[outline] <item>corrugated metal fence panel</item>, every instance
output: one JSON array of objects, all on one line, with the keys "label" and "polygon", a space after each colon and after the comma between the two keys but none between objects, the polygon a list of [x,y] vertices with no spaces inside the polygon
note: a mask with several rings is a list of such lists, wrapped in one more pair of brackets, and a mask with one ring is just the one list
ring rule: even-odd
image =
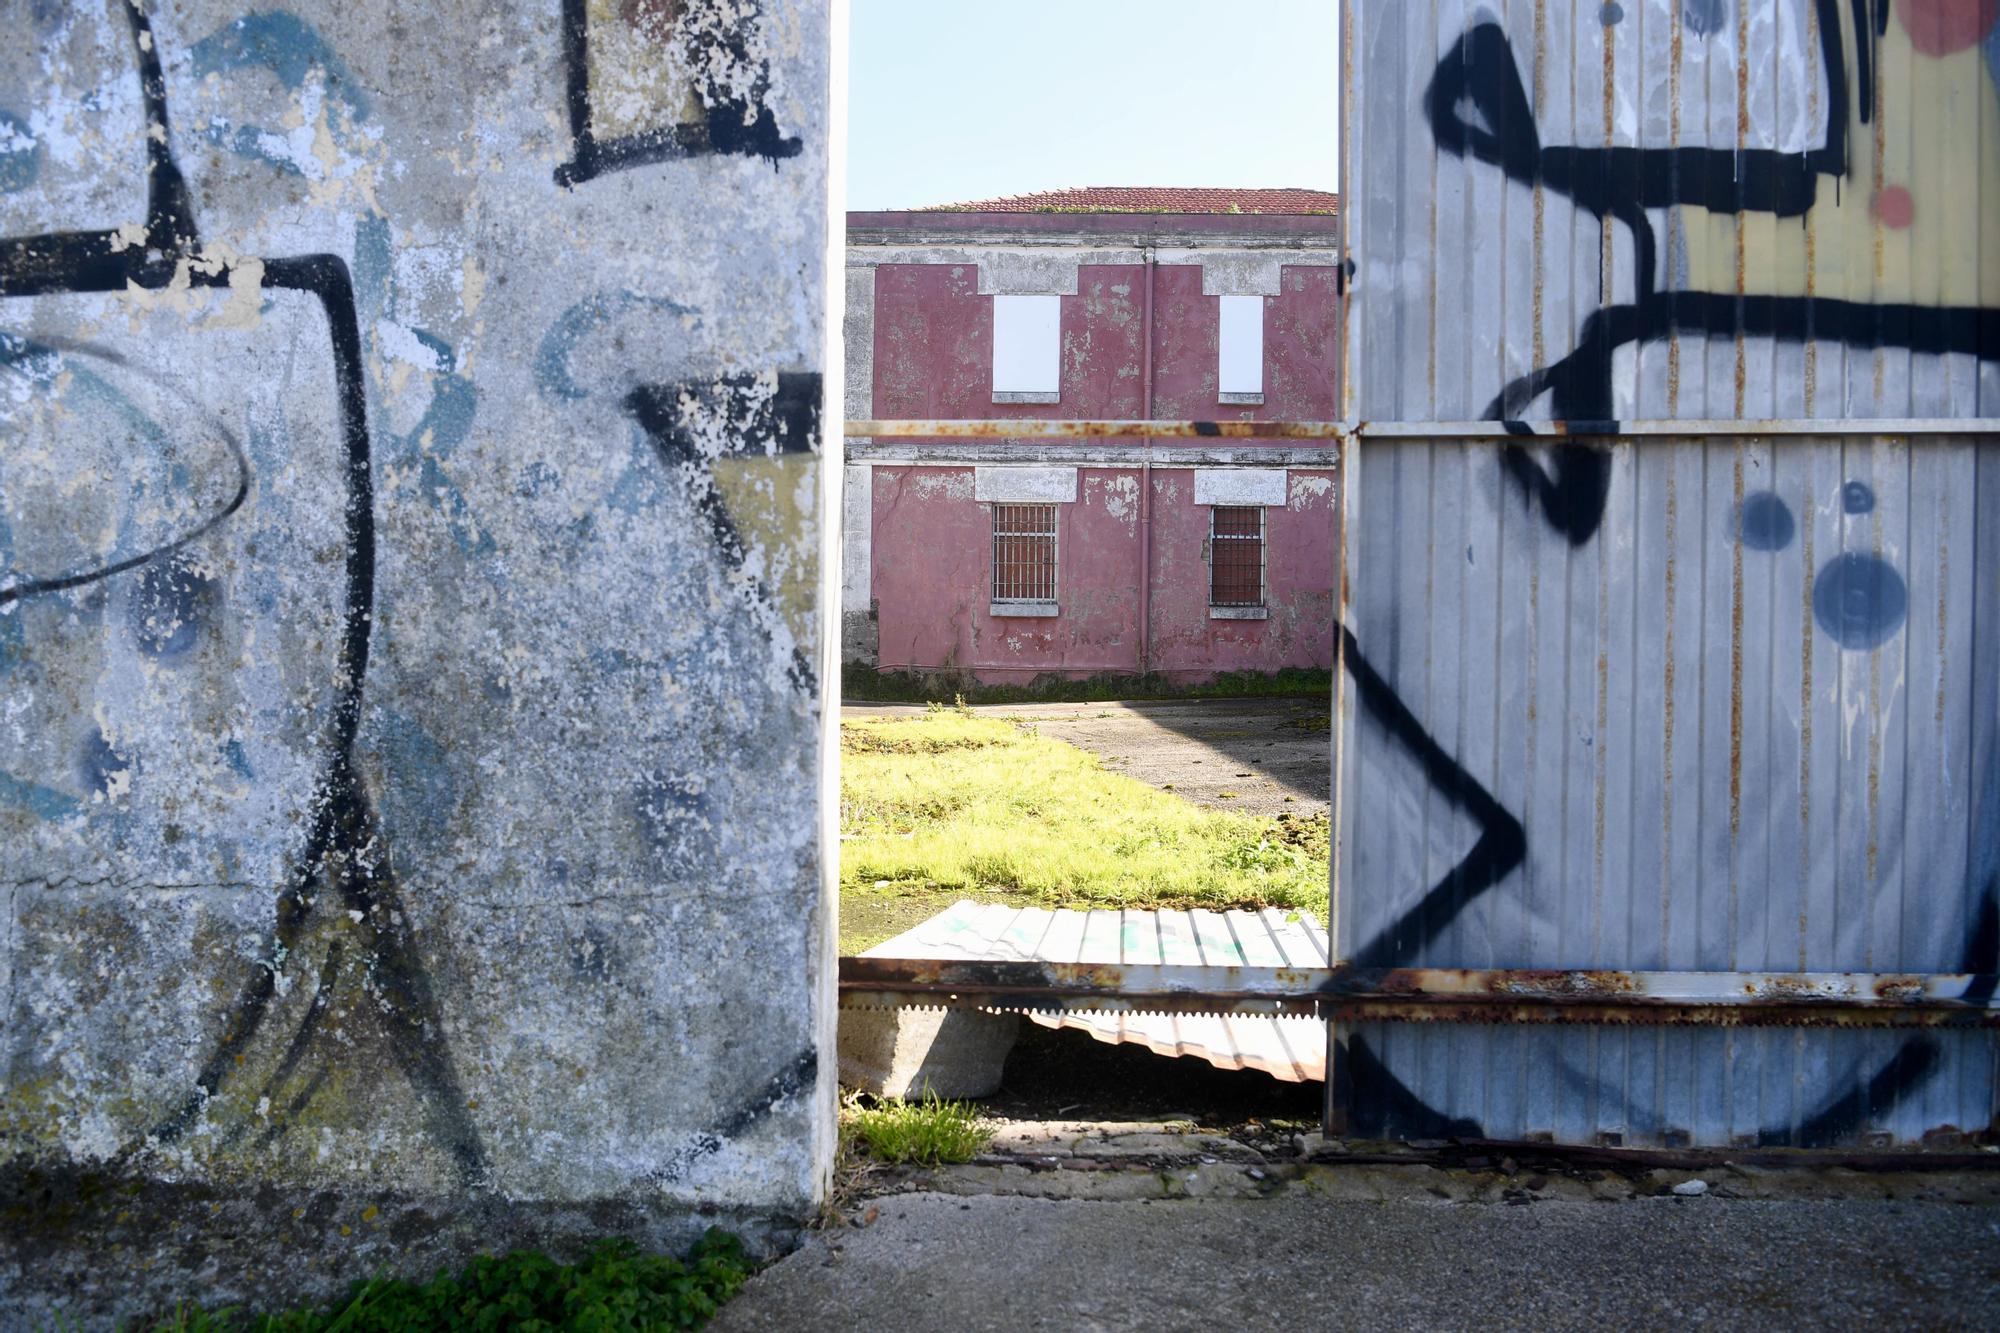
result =
[{"label": "corrugated metal fence panel", "polygon": [[[1570,442],[1363,441],[1350,462],[1344,708],[1335,938],[1341,956],[1379,965],[1712,969],[1993,970],[2000,873],[2000,445],[1985,437],[1821,436]],[[1440,2],[1350,7],[1348,232],[1358,266],[1350,366],[1362,420],[1846,417],[2000,416],[2000,350],[2000,36],[1939,26],[1937,6],[1860,7],[1823,1],[1650,0],[1573,6]],[[1996,1114],[1996,1040],[1991,1034],[1360,1027],[1352,1040],[1356,1128],[1420,1134],[1475,1125],[1488,1134],[1653,1143],[1841,1140],[1987,1128]],[[1735,207],[1730,214],[1685,202],[1699,173]],[[1673,147],[1725,149],[1724,159],[1656,154]]]},{"label": "corrugated metal fence panel", "polygon": [[[1491,486],[1492,445],[1370,442],[1358,472],[1352,562],[1353,668],[1380,688],[1351,688],[1337,936],[1340,955],[1375,965],[1713,970],[1990,971],[1993,898],[2000,861],[2000,448],[1966,439],[1735,438],[1626,442],[1612,449],[1607,514],[1594,540],[1574,547],[1513,493]],[[1533,1032],[1359,1027],[1380,1087],[1402,1086],[1402,1132],[1419,1106],[1497,1134],[1717,1143],[1785,1137],[1858,1090],[1864,1128],[1910,1140],[1939,1127],[1983,1128],[1994,1115],[1994,1038],[1988,1034]],[[1763,510],[1757,546],[1739,539],[1743,513]]]},{"label": "corrugated metal fence panel", "polygon": [[1573,5],[1534,0],[1421,0],[1412,4],[1351,6],[1346,223],[1361,321],[1350,344],[1355,408],[1364,421],[1484,419],[1506,387],[1565,364],[1597,320],[1609,371],[1576,362],[1508,414],[1522,418],[1922,417],[2000,415],[2000,367],[1991,358],[2000,299],[2000,113],[1991,7],[1893,0],[1645,0]]}]

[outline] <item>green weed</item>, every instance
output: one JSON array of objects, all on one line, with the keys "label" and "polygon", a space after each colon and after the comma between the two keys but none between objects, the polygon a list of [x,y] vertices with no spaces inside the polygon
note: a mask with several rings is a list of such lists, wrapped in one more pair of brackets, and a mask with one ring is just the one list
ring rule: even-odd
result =
[{"label": "green weed", "polygon": [[932,1166],[970,1161],[991,1140],[993,1132],[970,1103],[946,1100],[929,1093],[919,1101],[884,1098],[864,1107],[855,1099],[843,1107],[841,1130],[847,1140],[865,1145],[871,1156],[885,1163],[908,1162]]},{"label": "green weed", "polygon": [[343,1303],[329,1310],[301,1310],[247,1317],[230,1308],[211,1312],[183,1305],[168,1318],[147,1326],[154,1333],[414,1333],[430,1330],[574,1330],[583,1333],[697,1329],[739,1289],[752,1270],[738,1237],[710,1228],[684,1261],[644,1253],[628,1240],[600,1241],[579,1264],[564,1265],[539,1254],[517,1252],[501,1257],[477,1257],[456,1277],[442,1273],[425,1285],[379,1278],[357,1283]]}]

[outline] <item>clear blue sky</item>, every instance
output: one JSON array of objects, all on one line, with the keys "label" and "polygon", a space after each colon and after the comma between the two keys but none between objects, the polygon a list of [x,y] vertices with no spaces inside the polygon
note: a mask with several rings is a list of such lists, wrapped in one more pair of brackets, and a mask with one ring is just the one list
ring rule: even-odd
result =
[{"label": "clear blue sky", "polygon": [[1335,188],[1336,171],[1336,0],[1001,0],[977,5],[959,0],[851,0],[848,209],[896,209],[1072,186],[1117,185]]}]

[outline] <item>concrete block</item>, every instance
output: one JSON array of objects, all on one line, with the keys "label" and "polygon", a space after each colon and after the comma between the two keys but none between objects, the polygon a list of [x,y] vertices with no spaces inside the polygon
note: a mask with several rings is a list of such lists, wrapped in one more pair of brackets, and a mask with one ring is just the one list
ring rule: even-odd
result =
[{"label": "concrete block", "polygon": [[999,1088],[1006,1059],[1019,1033],[1019,1014],[992,1015],[957,1009],[924,1010],[906,1009],[889,1011],[859,1010],[841,1012],[839,1024],[839,1075],[842,1085],[878,1096],[917,1097],[928,1091],[947,1098],[983,1097]]}]

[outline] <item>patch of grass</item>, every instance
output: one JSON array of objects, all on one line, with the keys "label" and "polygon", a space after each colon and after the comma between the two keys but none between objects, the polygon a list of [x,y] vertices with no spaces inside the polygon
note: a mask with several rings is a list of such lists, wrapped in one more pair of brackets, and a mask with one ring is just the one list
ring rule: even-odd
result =
[{"label": "patch of grass", "polygon": [[1243,672],[1225,673],[1200,684],[1178,683],[1160,675],[1103,674],[1082,680],[1046,674],[1023,685],[980,684],[967,673],[944,671],[922,672],[886,672],[850,663],[842,667],[842,698],[854,702],[935,702],[954,696],[971,704],[1108,701],[1242,697],[1331,696],[1332,675],[1329,669],[1287,668],[1275,673]]},{"label": "patch of grass", "polygon": [[990,1142],[994,1132],[969,1102],[945,1100],[929,1093],[918,1102],[883,1097],[864,1107],[857,1098],[842,1107],[841,1130],[847,1141],[865,1146],[871,1157],[886,1163],[908,1162],[932,1166],[970,1161]]},{"label": "patch of grass", "polygon": [[426,1284],[378,1279],[357,1283],[344,1303],[327,1310],[302,1310],[248,1317],[230,1309],[211,1312],[184,1306],[167,1319],[148,1326],[156,1333],[414,1333],[418,1330],[578,1330],[587,1333],[622,1333],[626,1331],[699,1329],[746,1281],[752,1270],[737,1236],[711,1228],[683,1261],[641,1252],[632,1242],[622,1239],[599,1242],[580,1263],[564,1265],[537,1253],[515,1252],[499,1258],[479,1256],[457,1277],[441,1274]]},{"label": "patch of grass", "polygon": [[[977,749],[1009,744],[1020,734],[1014,720],[983,718],[964,706],[950,707],[934,704],[922,719],[904,718],[867,718],[841,722],[841,747],[843,754],[935,755],[949,751]],[[922,726],[909,725],[920,720]]]},{"label": "patch of grass", "polygon": [[[1326,911],[1329,845],[1326,821],[1203,810],[1182,798],[1103,768],[1097,757],[1007,721],[945,709],[917,716],[842,723],[842,953],[852,953],[889,937],[962,898],[1051,907],[1287,907]],[[873,930],[856,931],[856,922],[872,917]]]}]

